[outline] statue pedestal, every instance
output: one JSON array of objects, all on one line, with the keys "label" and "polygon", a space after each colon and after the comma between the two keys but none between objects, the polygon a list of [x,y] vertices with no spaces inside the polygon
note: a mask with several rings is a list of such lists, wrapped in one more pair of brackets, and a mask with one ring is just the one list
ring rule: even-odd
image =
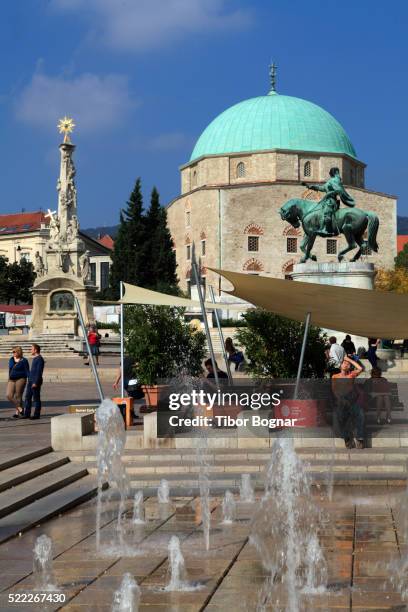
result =
[{"label": "statue pedestal", "polygon": [[[295,264],[291,276],[292,280],[304,282],[324,284],[371,290],[374,288],[374,279],[376,272],[372,263],[354,262],[336,262],[320,263],[308,261],[307,263]],[[357,349],[361,346],[367,347],[367,339],[360,336],[352,336],[351,337]],[[324,331],[330,336],[335,336],[340,344],[346,333],[333,330],[325,329]],[[339,304],[338,308],[342,308],[342,304]]]},{"label": "statue pedestal", "polygon": [[307,261],[307,263],[295,264],[291,276],[293,280],[312,283],[325,284],[355,288],[366,289],[374,289],[374,279],[376,272],[372,263],[349,262],[336,262],[320,263]]},{"label": "statue pedestal", "polygon": [[78,298],[83,316],[86,323],[93,321],[92,296],[92,286],[85,285],[80,278],[69,275],[62,276],[58,275],[48,275],[35,284],[32,290],[33,296],[33,308],[30,335],[36,337],[42,334],[57,334],[82,335],[82,330],[80,329],[78,316],[74,300],[74,295]]}]

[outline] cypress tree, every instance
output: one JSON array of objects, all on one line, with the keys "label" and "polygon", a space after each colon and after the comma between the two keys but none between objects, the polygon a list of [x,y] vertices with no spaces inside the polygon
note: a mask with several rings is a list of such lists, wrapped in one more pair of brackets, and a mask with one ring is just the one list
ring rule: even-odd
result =
[{"label": "cypress tree", "polygon": [[120,291],[119,287],[120,281],[138,285],[142,284],[145,272],[144,268],[143,253],[145,238],[145,224],[143,214],[143,200],[141,190],[141,180],[138,178],[124,210],[120,211],[120,223],[118,232],[115,242],[110,273],[110,279],[109,298],[118,300]]},{"label": "cypress tree", "polygon": [[129,247],[128,236],[128,230],[127,225],[122,210],[120,213],[120,222],[114,245],[114,249],[112,253],[112,263],[110,269],[108,298],[116,300],[120,298],[120,281],[128,281],[127,270],[128,272],[127,262],[129,258],[128,245]]},{"label": "cypress tree", "polygon": [[148,273],[145,279],[145,286],[150,288],[168,293],[178,293],[177,285],[178,281],[176,273],[176,257],[173,248],[173,242],[167,224],[167,211],[160,204],[159,194],[155,186],[151,194],[150,206],[146,216],[146,243],[144,251],[145,269]]}]

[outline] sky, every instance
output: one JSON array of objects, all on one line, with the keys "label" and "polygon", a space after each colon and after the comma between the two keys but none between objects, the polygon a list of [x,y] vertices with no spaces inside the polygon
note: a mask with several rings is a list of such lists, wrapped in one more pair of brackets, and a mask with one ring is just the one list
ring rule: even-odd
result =
[{"label": "sky", "polygon": [[212,119],[228,107],[245,99],[268,93],[269,85],[268,69],[272,59],[278,65],[277,92],[304,98],[324,107],[344,126],[361,160],[367,164],[366,187],[399,196],[398,214],[408,215],[407,79],[408,39],[406,35],[408,4],[405,0],[306,0],[37,0],[2,0],[2,18],[0,22],[0,163],[1,214],[57,207],[56,183],[59,165],[57,120],[66,114],[73,117],[76,123],[74,135],[79,215],[82,228],[115,224],[137,177],[141,176],[146,204],[154,184],[159,190],[164,205],[180,193],[179,167],[188,161],[197,138]]}]

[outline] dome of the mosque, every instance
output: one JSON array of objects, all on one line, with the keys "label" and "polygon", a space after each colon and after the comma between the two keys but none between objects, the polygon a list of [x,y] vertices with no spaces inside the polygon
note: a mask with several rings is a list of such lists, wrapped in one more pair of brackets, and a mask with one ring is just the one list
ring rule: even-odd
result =
[{"label": "dome of the mosque", "polygon": [[261,151],[277,149],[340,154],[346,154],[355,158],[356,152],[346,132],[337,120],[325,110],[313,103],[300,98],[277,94],[274,90],[267,95],[253,98],[241,102],[227,109],[213,120],[199,137],[189,161],[208,155],[221,155],[235,153]]}]

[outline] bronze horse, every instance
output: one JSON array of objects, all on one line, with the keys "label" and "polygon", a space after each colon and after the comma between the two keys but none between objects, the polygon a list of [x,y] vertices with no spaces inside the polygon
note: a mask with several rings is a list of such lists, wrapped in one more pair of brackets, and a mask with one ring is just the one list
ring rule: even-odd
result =
[{"label": "bronze horse", "polygon": [[[361,257],[363,249],[369,249],[378,253],[377,235],[379,224],[378,216],[374,213],[356,208],[339,208],[334,215],[333,226],[337,227],[338,233],[343,233],[347,241],[347,247],[338,253],[338,260],[342,261],[346,253],[358,247],[358,251],[350,261],[356,261]],[[304,236],[300,247],[304,255],[301,260],[302,264],[309,259],[316,261],[316,256],[311,253],[316,237],[321,235],[319,231],[322,227],[323,212],[321,203],[315,201],[293,198],[284,203],[279,211],[282,220],[286,221],[296,228],[303,226]],[[363,235],[368,229],[368,239],[364,240]]]}]

